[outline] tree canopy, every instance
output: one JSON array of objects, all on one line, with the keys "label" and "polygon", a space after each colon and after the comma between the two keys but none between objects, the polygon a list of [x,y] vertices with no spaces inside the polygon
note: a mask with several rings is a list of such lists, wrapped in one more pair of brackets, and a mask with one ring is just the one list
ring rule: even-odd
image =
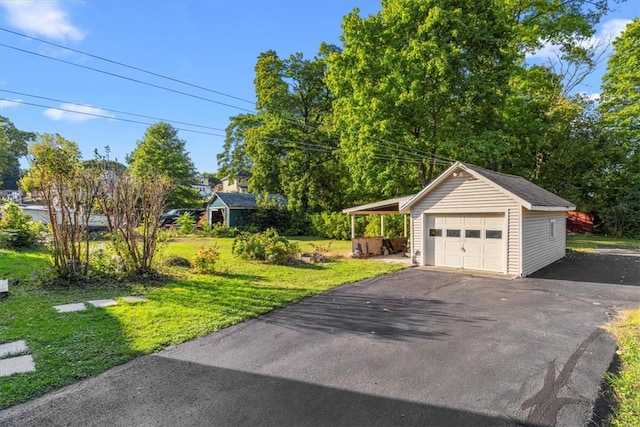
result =
[{"label": "tree canopy", "polygon": [[25,156],[28,151],[28,144],[37,138],[37,134],[32,132],[26,132],[17,129],[10,119],[0,115],[0,188],[5,188],[13,190],[18,188],[18,182],[20,178],[20,169],[19,158]]},{"label": "tree canopy", "polygon": [[173,181],[176,188],[167,201],[168,207],[183,207],[198,206],[202,204],[202,200],[196,190],[191,187],[195,183],[195,168],[193,163],[185,149],[186,142],[178,137],[178,131],[168,123],[160,122],[147,128],[143,138],[137,142],[135,150],[127,156],[126,160],[133,176],[139,179],[151,179],[160,174],[165,175]]}]

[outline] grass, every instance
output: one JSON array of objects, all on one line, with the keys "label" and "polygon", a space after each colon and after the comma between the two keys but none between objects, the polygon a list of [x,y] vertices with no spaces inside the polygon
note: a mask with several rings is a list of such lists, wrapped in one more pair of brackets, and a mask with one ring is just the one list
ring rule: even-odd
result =
[{"label": "grass", "polygon": [[594,249],[600,246],[625,247],[640,248],[640,239],[622,238],[610,237],[587,234],[583,234],[579,235],[567,235],[567,248],[575,251],[584,252],[590,252]]},{"label": "grass", "polygon": [[[0,300],[0,344],[25,338],[36,365],[37,371],[0,378],[0,410],[93,375],[142,355],[219,330],[339,285],[398,270],[403,265],[364,260],[337,259],[333,262],[321,265],[278,266],[240,260],[231,254],[232,239],[174,239],[163,248],[161,256],[177,255],[189,258],[202,246],[217,244],[221,255],[216,268],[223,273],[212,275],[197,275],[184,268],[174,268],[171,272],[174,279],[160,286],[150,286],[134,283],[119,286],[98,284],[84,288],[68,288],[45,289],[32,277],[45,269],[47,254],[37,250],[18,252],[0,249],[0,277],[18,277],[21,283],[11,289],[10,298]],[[149,302],[131,304],[120,301],[119,305],[103,308],[92,308],[74,313],[57,313],[51,306],[60,304],[132,295],[147,295]],[[303,251],[312,251],[314,246],[327,248],[328,242],[300,238],[299,243]],[[350,250],[350,242],[332,242],[332,251],[340,255]]]},{"label": "grass", "polygon": [[612,387],[614,396],[614,415],[609,421],[613,427],[623,427],[640,426],[640,309],[635,309],[623,313],[609,328],[616,338],[619,346],[618,354],[621,360],[621,368],[617,375],[608,377]]}]

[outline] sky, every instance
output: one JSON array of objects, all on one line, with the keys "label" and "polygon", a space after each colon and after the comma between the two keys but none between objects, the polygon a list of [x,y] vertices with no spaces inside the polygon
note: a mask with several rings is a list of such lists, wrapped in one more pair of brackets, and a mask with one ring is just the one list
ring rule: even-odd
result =
[{"label": "sky", "polygon": [[[259,53],[273,49],[283,58],[297,51],[312,59],[322,42],[340,45],[342,17],[357,7],[363,17],[380,11],[380,0],[200,0],[104,0],[98,1],[0,0],[0,99],[0,115],[7,117],[21,130],[60,135],[78,144],[85,159],[92,159],[97,148],[102,154],[109,145],[111,158],[122,162],[142,138],[147,127],[163,119],[177,128],[198,171],[214,173],[218,169],[216,155],[222,151],[225,130],[230,116],[254,110],[254,67]],[[604,17],[597,29],[596,40],[608,45],[634,17],[640,16],[640,0],[629,0],[612,6],[617,10]],[[576,91],[596,98],[606,66],[604,62]],[[550,46],[527,59],[531,62],[544,61],[551,52]],[[90,115],[77,114],[69,111],[81,111]]]}]

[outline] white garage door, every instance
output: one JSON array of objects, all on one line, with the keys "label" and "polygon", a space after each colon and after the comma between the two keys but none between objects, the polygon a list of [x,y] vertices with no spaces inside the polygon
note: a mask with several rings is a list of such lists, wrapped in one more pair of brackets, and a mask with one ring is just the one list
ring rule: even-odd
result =
[{"label": "white garage door", "polygon": [[502,272],[504,259],[504,246],[506,239],[504,235],[504,213],[494,214],[467,214],[445,215],[426,215],[426,264],[430,265],[469,269]]}]

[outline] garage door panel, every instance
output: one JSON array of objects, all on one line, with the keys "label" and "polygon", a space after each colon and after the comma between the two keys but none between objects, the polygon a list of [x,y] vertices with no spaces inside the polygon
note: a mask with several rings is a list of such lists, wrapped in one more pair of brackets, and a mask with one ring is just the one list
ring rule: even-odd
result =
[{"label": "garage door panel", "polygon": [[[429,225],[426,231],[426,258],[427,264],[432,265],[479,270],[503,271],[504,257],[504,245],[506,240],[503,235],[504,225],[504,213],[487,213],[485,214],[475,214],[427,215],[425,223]],[[439,230],[430,234],[430,229]]]}]

